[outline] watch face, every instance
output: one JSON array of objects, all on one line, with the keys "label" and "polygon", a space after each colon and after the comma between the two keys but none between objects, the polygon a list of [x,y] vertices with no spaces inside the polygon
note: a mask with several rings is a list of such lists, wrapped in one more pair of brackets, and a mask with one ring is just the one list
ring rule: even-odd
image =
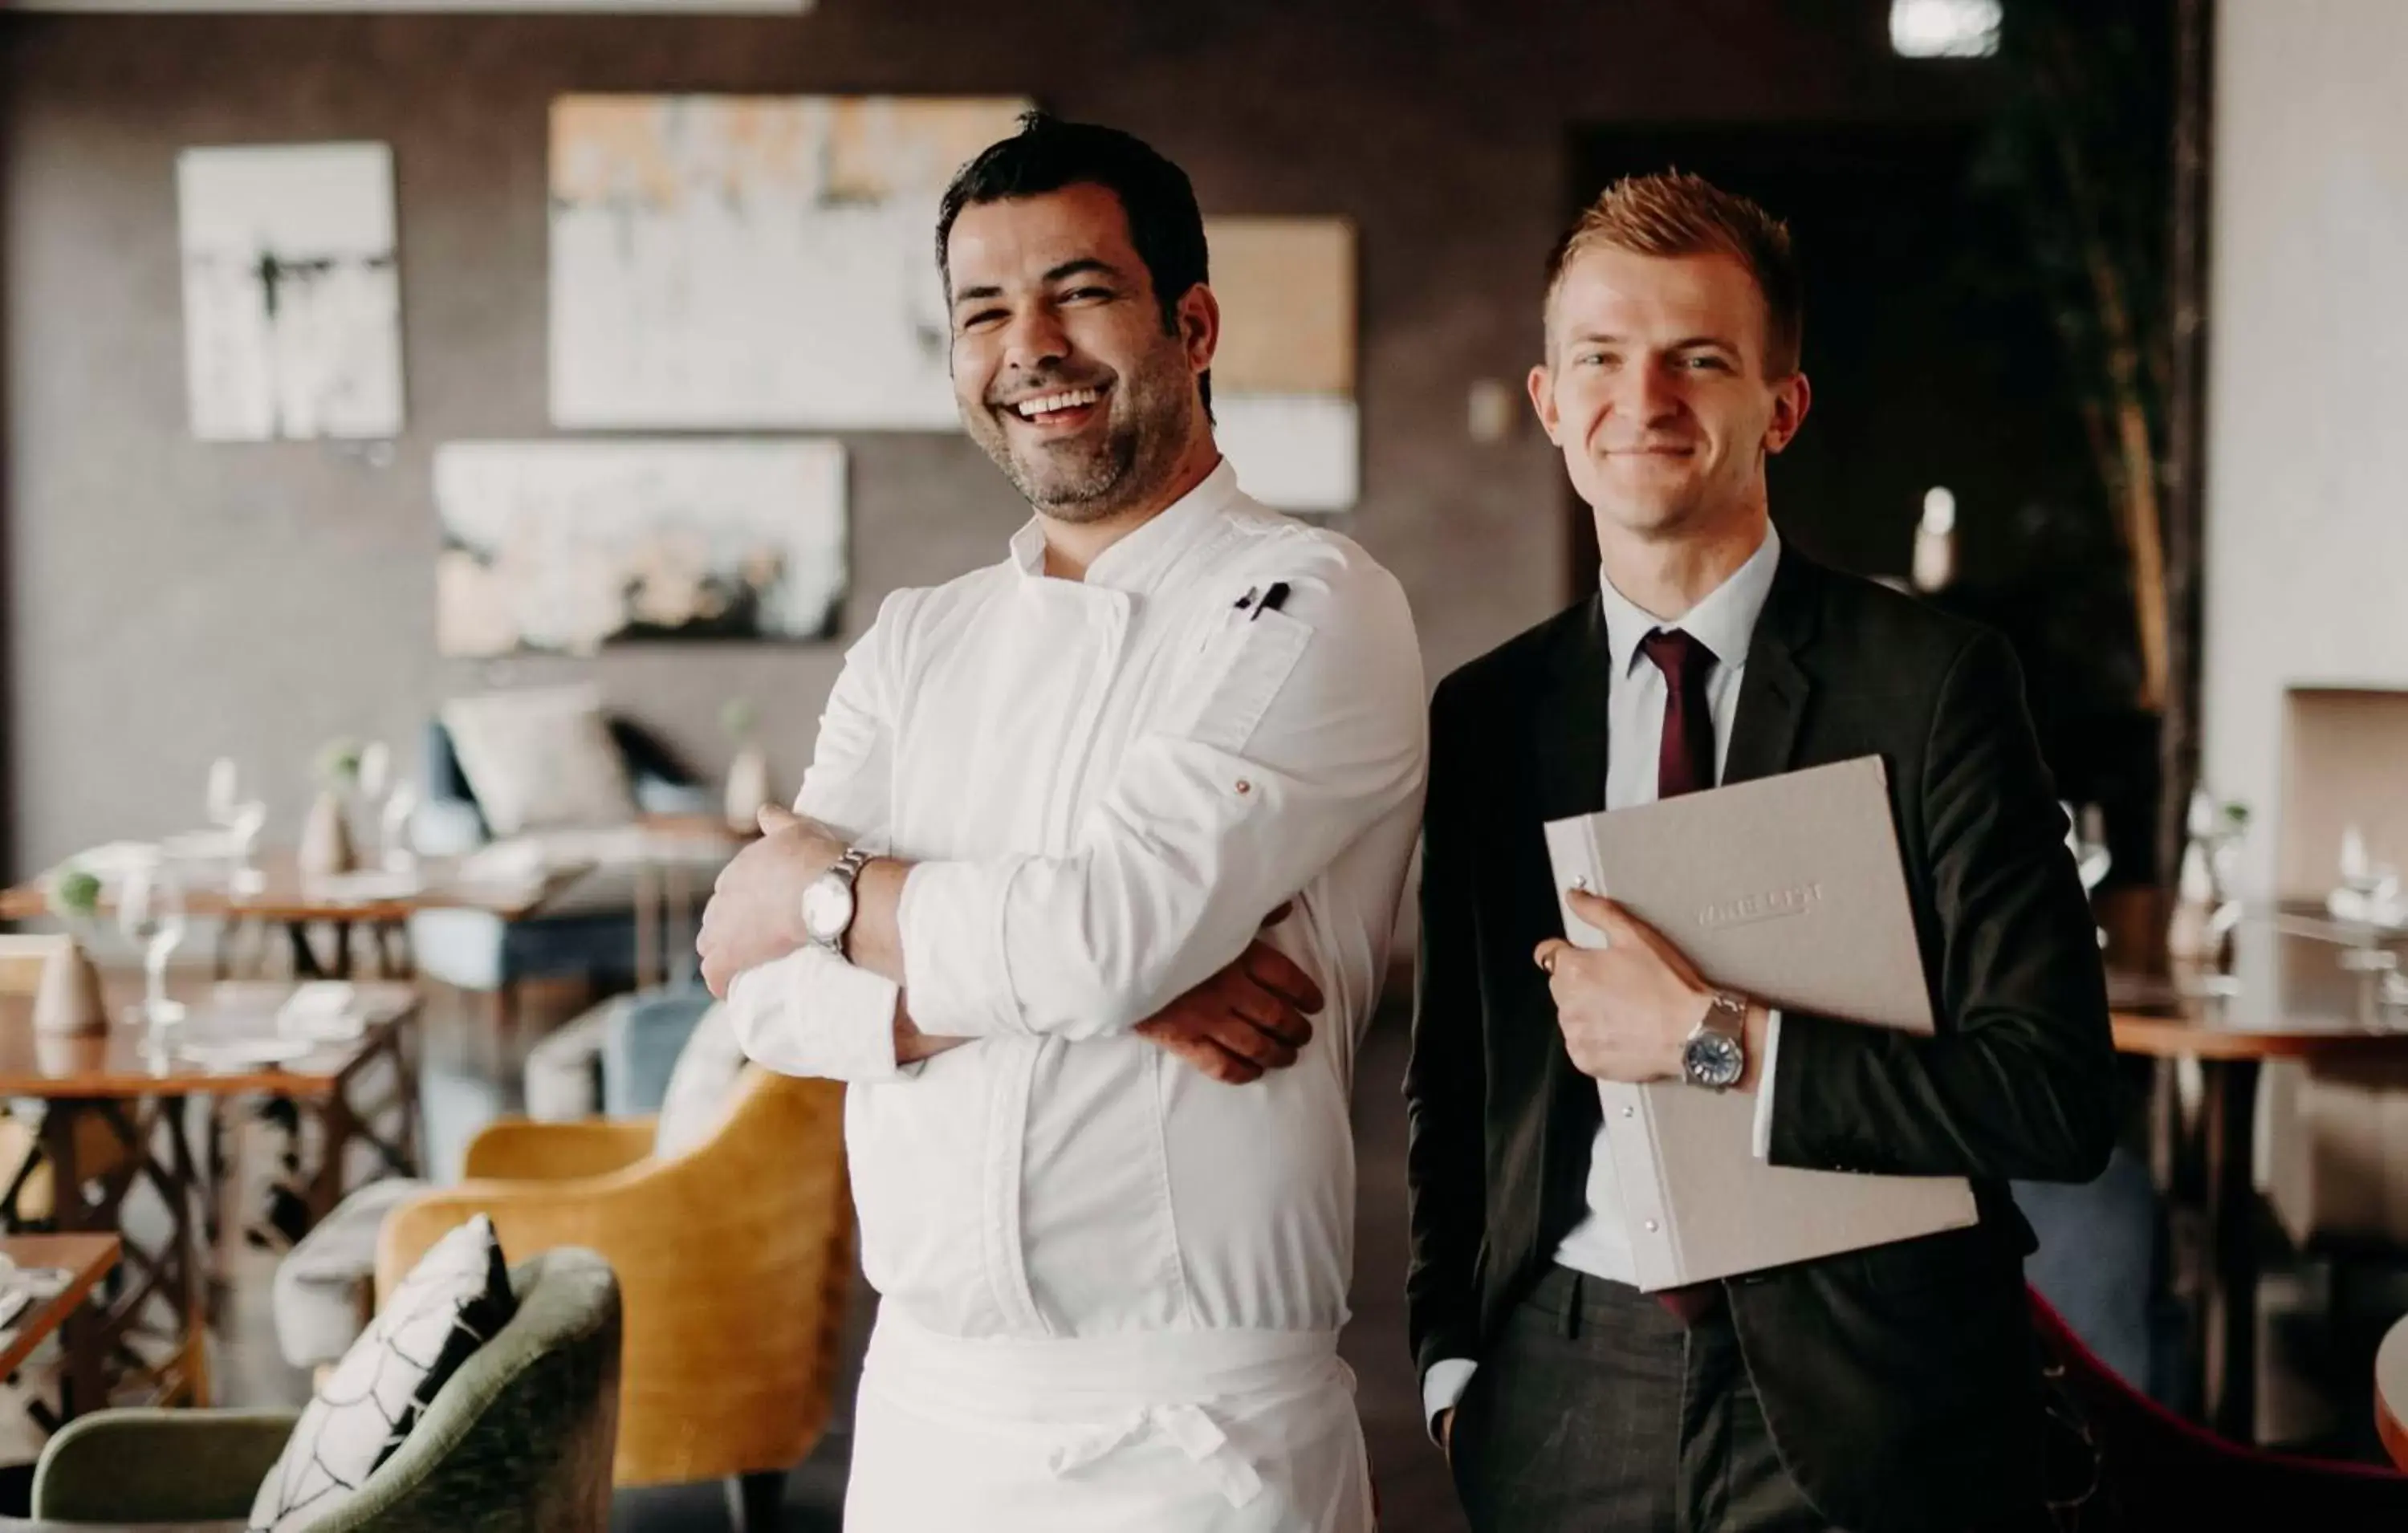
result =
[{"label": "watch face", "polygon": [[1726,1089],[1737,1083],[1744,1073],[1744,1053],[1738,1040],[1720,1033],[1705,1031],[1690,1038],[1684,1045],[1683,1059],[1685,1075],[1691,1083],[1713,1089]]},{"label": "watch face", "polygon": [[805,928],[811,938],[822,942],[832,941],[844,933],[852,922],[855,898],[850,885],[838,878],[824,875],[807,887],[802,897],[802,913]]}]

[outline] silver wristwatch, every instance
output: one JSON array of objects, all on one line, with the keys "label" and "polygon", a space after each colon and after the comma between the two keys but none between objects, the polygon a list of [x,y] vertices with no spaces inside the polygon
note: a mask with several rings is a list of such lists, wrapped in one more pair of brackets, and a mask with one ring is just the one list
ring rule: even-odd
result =
[{"label": "silver wristwatch", "polygon": [[1746,1068],[1744,1033],[1747,1007],[1744,1000],[1727,993],[1713,994],[1705,1014],[1682,1045],[1683,1076],[1689,1084],[1717,1091],[1728,1090],[1743,1078]]},{"label": "silver wristwatch", "polygon": [[833,866],[805,887],[801,898],[801,913],[805,933],[810,944],[843,956],[845,938],[856,916],[855,882],[863,867],[872,859],[872,853],[856,846],[847,851]]}]

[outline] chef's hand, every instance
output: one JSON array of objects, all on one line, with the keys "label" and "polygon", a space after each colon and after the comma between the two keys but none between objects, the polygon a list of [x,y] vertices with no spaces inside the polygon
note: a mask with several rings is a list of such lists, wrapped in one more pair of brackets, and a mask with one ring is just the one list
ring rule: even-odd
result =
[{"label": "chef's hand", "polygon": [[843,842],[819,824],[770,805],[760,816],[764,835],[739,851],[719,874],[695,938],[702,976],[710,994],[724,1000],[736,975],[790,954],[809,942],[801,920],[802,891],[843,855]]},{"label": "chef's hand", "polygon": [[[1266,1071],[1292,1066],[1313,1033],[1308,1015],[1326,1004],[1319,986],[1291,959],[1258,937],[1236,960],[1134,1028],[1134,1032],[1214,1081],[1239,1085],[1259,1079]],[[1265,929],[1277,924],[1292,909],[1284,904],[1264,923]]]}]

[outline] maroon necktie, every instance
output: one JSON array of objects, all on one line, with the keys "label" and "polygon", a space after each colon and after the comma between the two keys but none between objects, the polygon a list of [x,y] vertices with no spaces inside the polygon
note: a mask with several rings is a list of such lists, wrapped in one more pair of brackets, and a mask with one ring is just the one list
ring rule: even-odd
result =
[{"label": "maroon necktie", "polygon": [[[1707,695],[1707,678],[1717,658],[1701,641],[1683,630],[1652,630],[1640,643],[1641,652],[1662,672],[1668,691],[1658,755],[1657,797],[1666,799],[1715,785],[1715,747],[1713,724]],[[1720,1304],[1724,1294],[1720,1282],[1710,1282],[1658,1292],[1653,1297],[1688,1326]]]},{"label": "maroon necktie", "polygon": [[1700,641],[1684,631],[1656,629],[1640,641],[1641,652],[1661,671],[1668,690],[1658,756],[1657,798],[1669,798],[1715,785],[1715,748],[1713,724],[1707,695],[1707,679],[1718,657]]}]

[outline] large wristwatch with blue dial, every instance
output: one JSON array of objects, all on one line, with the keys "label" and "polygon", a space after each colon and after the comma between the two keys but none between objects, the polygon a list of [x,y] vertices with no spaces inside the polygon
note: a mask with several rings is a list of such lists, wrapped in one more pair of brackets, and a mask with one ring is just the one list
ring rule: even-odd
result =
[{"label": "large wristwatch with blue dial", "polygon": [[1744,1034],[1747,1007],[1744,1000],[1726,992],[1712,995],[1706,1012],[1684,1042],[1682,1053],[1683,1077],[1689,1084],[1721,1092],[1738,1084],[1747,1070]]}]

